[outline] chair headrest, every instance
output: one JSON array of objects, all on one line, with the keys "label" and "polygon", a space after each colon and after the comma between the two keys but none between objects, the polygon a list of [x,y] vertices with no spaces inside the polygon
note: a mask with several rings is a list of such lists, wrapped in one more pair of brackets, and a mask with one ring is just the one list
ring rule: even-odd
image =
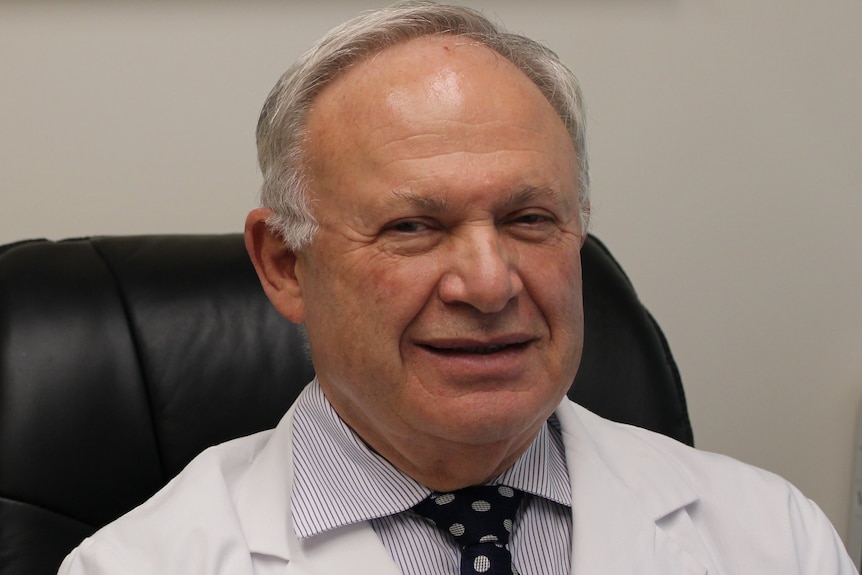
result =
[{"label": "chair headrest", "polygon": [[[68,517],[74,538],[91,527],[102,525],[147,498],[206,446],[274,426],[313,374],[300,330],[275,311],[262,291],[239,234],[226,235],[97,237],[63,241],[30,241],[0,248],[0,497]],[[639,300],[618,264],[598,240],[589,236],[582,251],[585,307],[585,344],[583,362],[569,394],[575,401],[606,417],[652,429],[692,444],[692,435],[679,375],[662,332]]]}]

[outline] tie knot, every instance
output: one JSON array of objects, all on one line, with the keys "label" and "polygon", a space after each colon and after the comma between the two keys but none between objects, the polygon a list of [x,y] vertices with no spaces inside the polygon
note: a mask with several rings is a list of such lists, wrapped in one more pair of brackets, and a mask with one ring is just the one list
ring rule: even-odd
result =
[{"label": "tie knot", "polygon": [[451,534],[462,548],[481,543],[488,543],[502,546],[507,544],[512,530],[513,523],[524,492],[500,485],[491,486],[474,486],[451,492],[435,494],[416,505],[414,509],[417,513],[433,521],[437,527]]}]

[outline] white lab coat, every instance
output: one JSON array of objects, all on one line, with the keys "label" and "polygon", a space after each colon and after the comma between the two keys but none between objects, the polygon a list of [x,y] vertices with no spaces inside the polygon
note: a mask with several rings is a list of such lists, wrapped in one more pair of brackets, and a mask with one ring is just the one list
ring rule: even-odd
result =
[{"label": "white lab coat", "polygon": [[[831,525],[819,509],[782,478],[722,456],[697,451],[659,435],[604,420],[565,399],[558,411],[573,490],[573,544],[572,575],[766,574],[855,575],[856,571]],[[233,441],[204,451],[174,480],[148,502],[96,533],[68,556],[59,571],[63,575],[182,575],[205,574],[246,575],[355,575],[399,575],[398,569],[369,524],[363,523],[299,541],[295,535],[290,518],[291,468],[291,409],[276,429]]]}]

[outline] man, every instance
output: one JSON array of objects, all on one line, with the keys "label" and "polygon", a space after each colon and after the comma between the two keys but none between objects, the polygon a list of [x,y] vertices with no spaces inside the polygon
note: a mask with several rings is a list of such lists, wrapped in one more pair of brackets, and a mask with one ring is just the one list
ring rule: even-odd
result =
[{"label": "man", "polygon": [[[816,506],[779,478],[718,456],[701,453],[649,432],[606,422],[563,399],[580,361],[583,338],[579,250],[585,238],[589,211],[587,166],[580,95],[575,80],[550,52],[526,39],[502,33],[470,10],[413,2],[357,18],[330,33],[280,80],[265,105],[257,131],[265,206],[248,215],[245,241],[266,293],[283,316],[304,326],[317,376],[275,430],[209,449],[149,502],[87,540],[66,559],[60,573],[408,573],[854,573],[834,530]],[[463,541],[473,526],[458,516],[430,521],[440,509],[454,508],[466,496],[475,516],[490,516],[502,508],[498,529],[476,542]]]}]

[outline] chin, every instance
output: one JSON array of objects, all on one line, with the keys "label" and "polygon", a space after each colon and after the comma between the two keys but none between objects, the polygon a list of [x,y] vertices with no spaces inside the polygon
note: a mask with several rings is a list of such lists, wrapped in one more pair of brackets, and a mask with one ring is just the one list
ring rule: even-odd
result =
[{"label": "chin", "polygon": [[531,409],[529,404],[523,401],[517,402],[508,401],[504,402],[484,401],[480,400],[430,414],[426,419],[426,429],[434,431],[441,437],[450,441],[471,445],[485,445],[516,440],[534,435],[556,407],[542,409],[538,407]]}]

